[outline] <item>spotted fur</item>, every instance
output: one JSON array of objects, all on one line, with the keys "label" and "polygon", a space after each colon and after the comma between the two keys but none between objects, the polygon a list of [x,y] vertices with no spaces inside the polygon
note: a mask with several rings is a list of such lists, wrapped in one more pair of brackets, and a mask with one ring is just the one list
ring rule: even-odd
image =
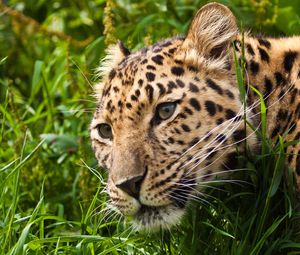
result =
[{"label": "spotted fur", "polygon": [[[98,106],[91,124],[91,133],[92,145],[100,165],[109,170],[108,189],[112,204],[122,213],[133,217],[134,224],[139,228],[148,228],[153,229],[170,226],[177,223],[183,214],[189,200],[194,196],[196,187],[200,183],[213,179],[217,173],[236,168],[237,162],[237,151],[244,151],[244,139],[251,150],[256,150],[260,142],[251,127],[244,127],[244,118],[255,127],[259,128],[259,108],[258,99],[253,91],[249,90],[245,117],[237,84],[233,56],[234,49],[241,58],[244,41],[246,70],[249,82],[263,94],[268,107],[267,118],[267,130],[270,137],[275,141],[279,135],[285,136],[288,141],[299,140],[300,136],[300,37],[275,39],[246,36],[242,38],[238,31],[235,18],[228,8],[220,4],[212,3],[201,8],[194,17],[186,37],[175,37],[158,42],[131,54],[121,42],[108,50],[108,54],[100,68],[102,82],[96,86],[95,91]],[[287,148],[288,157],[287,162],[295,171],[298,183],[300,185],[300,167],[299,144],[295,144]],[[163,105],[166,109],[165,115],[174,110],[168,118],[161,118],[159,111]]]}]

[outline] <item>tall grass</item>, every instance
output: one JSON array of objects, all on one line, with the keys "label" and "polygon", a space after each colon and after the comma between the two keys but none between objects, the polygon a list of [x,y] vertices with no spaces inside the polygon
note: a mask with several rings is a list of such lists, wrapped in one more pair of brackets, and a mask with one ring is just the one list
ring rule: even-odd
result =
[{"label": "tall grass", "polygon": [[[104,191],[106,172],[98,167],[90,148],[88,127],[95,105],[91,86],[96,80],[93,74],[106,47],[103,32],[107,24],[103,24],[105,1],[99,0],[89,1],[69,0],[61,2],[27,0],[21,1],[11,0],[8,6],[0,5],[0,173],[0,254],[227,254],[296,254],[300,249],[297,225],[299,214],[295,210],[295,193],[291,185],[285,184],[294,182],[291,169],[283,176],[286,143],[283,136],[275,144],[270,141],[263,127],[258,133],[262,140],[262,150],[260,155],[240,155],[241,167],[246,166],[247,171],[239,171],[232,175],[232,180],[243,180],[235,183],[218,183],[213,187],[206,190],[206,201],[192,202],[181,224],[170,231],[161,231],[157,234],[134,232],[126,220],[107,210],[107,197]],[[116,29],[108,30],[112,40],[119,38],[132,48],[136,49],[162,38],[186,31],[192,15],[205,1],[111,1],[115,7],[106,10]],[[244,26],[250,25],[253,30],[261,29],[272,34],[288,34],[299,33],[299,17],[300,7],[297,1],[263,1],[265,6],[254,6],[255,1],[224,1],[220,1],[230,6]],[[262,126],[265,122],[265,108],[261,94],[257,91],[260,98]],[[237,73],[241,74],[239,85],[243,87],[242,68],[237,65]]]}]

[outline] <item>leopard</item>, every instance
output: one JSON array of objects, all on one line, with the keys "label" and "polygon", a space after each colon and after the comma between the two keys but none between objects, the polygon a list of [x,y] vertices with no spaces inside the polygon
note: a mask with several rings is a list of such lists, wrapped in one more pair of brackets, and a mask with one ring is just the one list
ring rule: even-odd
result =
[{"label": "leopard", "polygon": [[[97,106],[90,125],[90,134],[92,146],[99,165],[108,170],[107,187],[111,205],[126,217],[132,219],[132,225],[138,229],[154,230],[169,228],[179,223],[186,211],[189,203],[200,191],[205,193],[205,188],[202,184],[212,180],[220,173],[227,175],[236,167],[239,153],[247,149],[254,152],[259,150],[261,142],[259,135],[255,131],[261,127],[259,94],[254,91],[260,91],[267,108],[266,119],[266,133],[273,142],[281,135],[287,141],[299,141],[300,134],[300,36],[277,38],[258,36],[240,32],[235,16],[229,8],[221,4],[212,2],[197,10],[185,36],[176,36],[162,40],[134,52],[127,49],[121,41],[107,49],[107,53],[99,68],[100,81],[95,85],[94,92]],[[300,184],[300,144],[295,142],[286,149],[286,165],[293,169],[295,177],[295,190]],[[236,63],[244,63],[246,100],[242,100],[242,91],[238,84],[238,77]]]}]

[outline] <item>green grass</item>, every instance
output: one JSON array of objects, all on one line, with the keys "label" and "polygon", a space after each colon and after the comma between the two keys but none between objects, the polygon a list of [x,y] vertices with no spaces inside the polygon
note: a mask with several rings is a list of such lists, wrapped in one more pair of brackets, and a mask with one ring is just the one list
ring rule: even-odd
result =
[{"label": "green grass", "polygon": [[[185,32],[193,14],[205,1],[129,1],[115,1],[113,12],[106,10],[115,24],[114,28],[110,26],[110,19],[106,19],[105,26],[110,35],[104,35],[103,17],[105,4],[103,0],[84,1],[74,0],[60,1],[30,0],[22,1],[10,0],[9,7],[19,11],[17,14],[1,7],[0,20],[0,216],[0,254],[198,254],[252,254],[300,254],[299,215],[295,210],[296,196],[292,185],[285,185],[294,181],[291,169],[283,175],[286,143],[282,137],[275,145],[269,141],[263,127],[259,132],[262,142],[261,155],[241,155],[240,161],[248,170],[235,173],[231,179],[244,181],[233,183],[219,183],[206,191],[208,203],[193,202],[180,226],[173,228],[171,232],[164,231],[154,234],[133,232],[128,224],[115,215],[107,213],[106,206],[107,197],[104,191],[106,172],[98,168],[90,147],[88,126],[95,106],[91,84],[96,82],[95,70],[104,54],[106,38],[118,38],[134,49],[172,35]],[[300,33],[299,22],[300,4],[296,1],[265,1],[267,8],[253,5],[253,1],[220,1],[230,6],[243,26],[273,35],[288,35]],[[242,70],[237,67],[240,74],[240,85],[242,81]],[[58,30],[60,34],[53,34],[53,29]],[[265,111],[262,99],[261,112]],[[262,122],[264,127],[265,119],[262,113]],[[39,21],[41,27],[34,22]]]}]

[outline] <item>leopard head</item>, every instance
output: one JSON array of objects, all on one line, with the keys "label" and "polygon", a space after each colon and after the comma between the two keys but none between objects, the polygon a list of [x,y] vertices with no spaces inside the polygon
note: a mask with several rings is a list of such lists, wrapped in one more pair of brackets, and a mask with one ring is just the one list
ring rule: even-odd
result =
[{"label": "leopard head", "polygon": [[[219,171],[234,168],[236,148],[250,131],[243,128],[242,109],[233,66],[232,42],[236,38],[238,31],[234,16],[228,8],[219,4],[213,3],[205,6],[198,11],[191,24],[186,37],[176,37],[164,40],[133,53],[129,52],[120,42],[110,49],[101,67],[102,82],[96,86],[97,109],[91,124],[91,134],[92,146],[99,164],[107,169],[109,174],[107,189],[113,206],[126,216],[132,216],[134,224],[140,229],[148,228],[152,230],[169,227],[179,222],[189,201],[201,188],[201,184],[214,178]],[[254,139],[249,142],[250,146],[255,143]]]}]

